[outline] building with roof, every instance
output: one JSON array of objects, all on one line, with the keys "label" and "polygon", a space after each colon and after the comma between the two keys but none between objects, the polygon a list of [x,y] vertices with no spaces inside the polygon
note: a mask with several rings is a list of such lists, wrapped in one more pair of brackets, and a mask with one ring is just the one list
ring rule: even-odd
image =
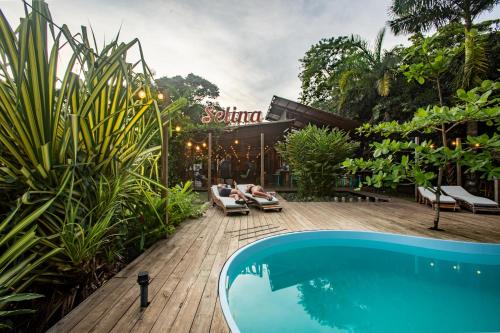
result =
[{"label": "building with roof", "polygon": [[228,125],[224,131],[216,136],[210,136],[211,143],[207,146],[213,147],[206,164],[212,166],[207,176],[208,182],[203,187],[224,181],[220,178],[220,171],[218,167],[222,159],[231,159],[233,179],[245,183],[257,183],[272,187],[288,187],[292,186],[290,172],[277,153],[274,148],[275,144],[284,138],[288,132],[301,129],[310,124],[322,127],[337,128],[349,132],[361,125],[357,121],[328,112],[277,96],[273,96],[265,118],[261,122],[232,125]]}]

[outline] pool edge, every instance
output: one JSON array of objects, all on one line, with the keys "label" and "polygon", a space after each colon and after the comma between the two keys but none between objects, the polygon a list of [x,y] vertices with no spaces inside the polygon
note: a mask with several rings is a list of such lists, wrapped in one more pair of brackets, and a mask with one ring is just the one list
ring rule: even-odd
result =
[{"label": "pool edge", "polygon": [[[384,238],[392,238],[396,239],[400,238],[411,239],[415,242],[441,243],[457,245],[462,244],[472,248],[488,246],[496,246],[500,247],[500,243],[471,242],[454,240],[442,239],[418,236],[393,233],[371,231],[347,230],[315,229],[317,230],[310,230],[292,231],[264,237],[254,241],[236,250],[225,262],[219,274],[218,283],[218,290],[219,302],[227,325],[228,325],[231,333],[241,333],[230,311],[227,296],[227,290],[226,286],[227,282],[227,271],[236,257],[245,250],[270,239],[288,236],[296,234],[325,233],[347,234],[374,235],[382,236]],[[414,243],[410,245],[416,246]]]}]

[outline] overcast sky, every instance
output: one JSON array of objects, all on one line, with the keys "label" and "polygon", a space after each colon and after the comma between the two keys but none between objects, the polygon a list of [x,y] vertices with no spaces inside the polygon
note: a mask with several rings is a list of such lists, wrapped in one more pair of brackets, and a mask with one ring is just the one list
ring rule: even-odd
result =
[{"label": "overcast sky", "polygon": [[[101,41],[113,38],[121,26],[121,41],[127,41],[137,37],[141,40],[147,62],[156,73],[157,78],[163,76],[186,75],[191,72],[201,76],[216,84],[222,93],[219,101],[222,106],[236,106],[241,110],[266,110],[273,95],[297,100],[300,92],[299,60],[311,45],[323,38],[343,35],[358,34],[372,41],[388,19],[389,0],[258,0],[252,1],[206,0],[48,0],[54,21],[67,24],[73,32],[81,25],[91,25]],[[21,0],[0,0],[0,6],[10,21],[16,23],[23,10]],[[387,33],[385,43],[385,49],[406,41],[406,37]],[[500,11],[498,7],[486,17],[500,17]]]}]

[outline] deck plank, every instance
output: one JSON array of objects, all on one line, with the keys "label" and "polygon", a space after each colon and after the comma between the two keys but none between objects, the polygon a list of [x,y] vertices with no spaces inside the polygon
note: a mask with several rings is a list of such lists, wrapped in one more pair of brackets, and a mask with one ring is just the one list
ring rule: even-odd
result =
[{"label": "deck plank", "polygon": [[[185,221],[172,237],[158,242],[131,263],[49,330],[53,332],[229,332],[220,306],[217,287],[219,274],[226,260],[239,248],[259,239],[285,232],[323,229],[344,230],[362,230],[405,234],[447,239],[500,243],[500,215],[473,214],[469,212],[442,212],[440,225],[446,231],[435,232],[428,229],[432,224],[434,211],[428,207],[409,201],[394,199],[389,202],[333,203],[303,203],[282,201],[283,212],[265,212],[252,208],[249,215],[226,216],[217,208],[210,208],[202,219]],[[146,309],[140,310],[136,278],[138,271],[148,271],[152,279],[149,288],[150,304]]]}]

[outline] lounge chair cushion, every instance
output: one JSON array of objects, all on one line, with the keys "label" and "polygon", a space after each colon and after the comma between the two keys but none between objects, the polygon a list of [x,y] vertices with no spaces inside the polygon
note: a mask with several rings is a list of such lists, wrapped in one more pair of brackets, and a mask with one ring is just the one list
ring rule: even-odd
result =
[{"label": "lounge chair cushion", "polygon": [[211,189],[212,190],[212,194],[219,200],[221,201],[223,205],[227,208],[241,208],[247,205],[244,204],[237,204],[235,199],[231,197],[221,197],[219,194],[219,193],[218,189],[216,185],[213,185]]},{"label": "lounge chair cushion", "polygon": [[254,196],[250,193],[246,192],[246,184],[241,184],[237,185],[238,189],[245,194],[245,196],[249,198],[250,199],[254,200],[260,205],[268,205],[275,204],[279,203],[279,200],[275,197],[273,196],[272,200],[267,200],[269,199]]},{"label": "lounge chair cushion", "polygon": [[[421,195],[428,200],[434,203],[436,200],[436,196],[434,193],[427,189],[423,187],[418,187],[418,190],[420,194]],[[456,202],[456,200],[449,196],[445,195],[441,195],[440,198],[440,203],[451,204],[457,203]]]},{"label": "lounge chair cushion", "polygon": [[457,199],[464,201],[475,206],[494,207],[498,207],[498,204],[494,201],[487,198],[482,197],[473,195],[460,186],[442,186],[443,191],[447,194]]}]

